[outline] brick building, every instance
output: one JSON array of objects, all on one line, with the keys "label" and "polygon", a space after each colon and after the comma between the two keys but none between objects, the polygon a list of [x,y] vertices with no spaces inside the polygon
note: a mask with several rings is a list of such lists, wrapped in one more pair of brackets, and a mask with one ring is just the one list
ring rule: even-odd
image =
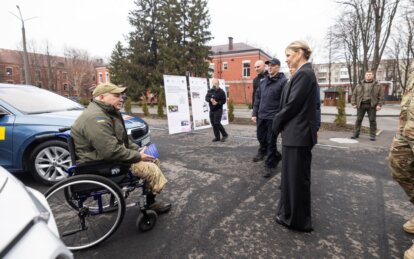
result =
[{"label": "brick building", "polygon": [[109,70],[107,66],[108,65],[97,65],[99,66],[95,66],[96,76],[96,84],[103,83],[108,83],[112,82],[110,80]]},{"label": "brick building", "polygon": [[256,73],[254,69],[254,64],[257,60],[261,60],[265,61],[271,59],[271,56],[260,49],[248,45],[244,43],[233,43],[233,38],[229,37],[228,44],[222,45],[212,46],[211,50],[213,53],[210,65],[210,71],[212,71],[212,76],[220,79],[224,79],[226,83],[226,91],[229,98],[232,99],[235,104],[247,104],[252,102],[253,80],[256,76]]},{"label": "brick building", "polygon": [[[103,61],[89,61],[68,59],[64,57],[32,53],[28,53],[29,59],[29,64],[31,79],[31,84],[43,88],[53,91],[63,96],[90,98],[90,89],[96,85],[98,73],[95,73],[95,64]],[[24,66],[23,59],[23,52],[14,50],[0,49],[0,83],[21,84],[25,84]]]}]

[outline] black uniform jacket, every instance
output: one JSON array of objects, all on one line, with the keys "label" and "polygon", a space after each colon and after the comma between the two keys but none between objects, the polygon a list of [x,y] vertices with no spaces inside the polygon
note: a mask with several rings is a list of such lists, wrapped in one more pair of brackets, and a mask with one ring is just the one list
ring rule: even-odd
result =
[{"label": "black uniform jacket", "polygon": [[295,73],[287,85],[284,87],[281,98],[280,110],[276,115],[273,122],[273,129],[276,134],[282,133],[282,142],[283,146],[299,147],[302,146],[311,146],[315,145],[317,141],[316,98],[315,98],[318,87],[315,75],[310,63],[306,63]]},{"label": "black uniform jacket", "polygon": [[[226,95],[224,91],[220,88],[214,89],[216,88],[211,88],[207,93],[205,99],[209,104],[210,110],[211,112],[216,111],[222,109],[223,106],[226,102]],[[211,101],[211,98],[215,99],[216,103],[217,102],[219,103],[217,105],[213,105]]]}]

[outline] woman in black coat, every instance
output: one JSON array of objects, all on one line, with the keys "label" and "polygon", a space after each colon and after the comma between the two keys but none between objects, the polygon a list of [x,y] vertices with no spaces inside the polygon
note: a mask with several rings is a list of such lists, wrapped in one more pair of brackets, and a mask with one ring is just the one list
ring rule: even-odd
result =
[{"label": "woman in black coat", "polygon": [[306,42],[302,41],[295,41],[288,45],[285,51],[287,65],[295,71],[287,86],[284,87],[281,98],[280,110],[276,115],[273,122],[273,131],[277,134],[281,133],[282,139],[282,161],[281,194],[277,210],[276,222],[291,229],[308,232],[313,230],[311,219],[311,195],[310,188],[312,148],[317,143],[317,128],[316,93],[318,86],[315,75],[311,66],[308,62],[312,51]]}]

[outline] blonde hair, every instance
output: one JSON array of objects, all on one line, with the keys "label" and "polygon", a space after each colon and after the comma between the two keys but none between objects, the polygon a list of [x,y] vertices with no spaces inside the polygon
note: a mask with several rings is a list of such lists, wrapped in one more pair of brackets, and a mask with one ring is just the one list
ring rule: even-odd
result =
[{"label": "blonde hair", "polygon": [[303,51],[305,59],[308,61],[312,53],[312,50],[306,41],[299,40],[291,43],[286,47],[286,50],[291,50],[295,52],[299,52],[301,50]]}]

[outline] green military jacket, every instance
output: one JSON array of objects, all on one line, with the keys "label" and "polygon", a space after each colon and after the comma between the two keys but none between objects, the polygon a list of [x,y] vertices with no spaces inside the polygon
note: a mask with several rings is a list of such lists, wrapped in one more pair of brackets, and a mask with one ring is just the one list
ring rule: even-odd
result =
[{"label": "green military jacket", "polygon": [[[384,102],[384,90],[382,86],[376,81],[374,81],[374,83],[372,87],[371,96],[371,107],[376,107],[377,105],[382,106],[383,106]],[[352,98],[351,96],[351,101],[352,105],[356,105],[359,109],[361,104],[363,96],[363,87],[364,81],[361,82],[361,83],[357,85],[353,91]]]},{"label": "green military jacket", "polygon": [[75,152],[77,157],[76,161],[79,163],[104,160],[105,161],[113,161],[127,163],[134,163],[140,161],[141,157],[137,145],[130,140],[127,135],[121,113],[114,108],[113,106],[94,100],[80,116],[71,128],[71,135],[75,144]]},{"label": "green military jacket", "polygon": [[411,67],[411,71],[409,77],[401,103],[401,107],[400,118],[399,126],[397,134],[401,134],[409,140],[414,140],[414,99],[413,101],[414,95],[414,63]]}]

